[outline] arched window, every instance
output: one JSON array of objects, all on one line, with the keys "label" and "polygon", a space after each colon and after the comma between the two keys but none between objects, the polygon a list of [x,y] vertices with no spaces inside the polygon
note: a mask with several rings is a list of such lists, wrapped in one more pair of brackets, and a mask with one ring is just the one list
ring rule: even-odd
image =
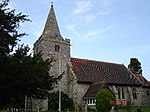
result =
[{"label": "arched window", "polygon": [[122,87],[122,99],[124,99],[124,89]]},{"label": "arched window", "polygon": [[55,51],[58,52],[60,51],[60,49],[59,45],[55,45]]},{"label": "arched window", "polygon": [[146,93],[148,97],[150,94],[148,90],[147,89]]},{"label": "arched window", "polygon": [[118,99],[121,99],[120,92],[120,88],[116,89],[118,90]]},{"label": "arched window", "polygon": [[137,93],[135,88],[132,89],[133,99],[137,99]]}]

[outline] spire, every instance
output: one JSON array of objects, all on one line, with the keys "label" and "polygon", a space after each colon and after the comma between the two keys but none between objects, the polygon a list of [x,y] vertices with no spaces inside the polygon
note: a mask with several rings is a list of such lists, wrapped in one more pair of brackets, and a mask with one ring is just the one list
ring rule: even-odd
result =
[{"label": "spire", "polygon": [[60,33],[57,21],[54,10],[53,6],[53,2],[51,2],[51,7],[50,12],[47,19],[43,33],[43,34],[48,36],[49,37],[58,38],[63,39]]}]

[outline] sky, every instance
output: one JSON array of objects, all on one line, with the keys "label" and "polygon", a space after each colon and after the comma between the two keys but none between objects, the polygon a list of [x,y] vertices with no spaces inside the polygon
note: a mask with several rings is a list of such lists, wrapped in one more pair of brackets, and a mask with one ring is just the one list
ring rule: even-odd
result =
[{"label": "sky", "polygon": [[[137,58],[141,63],[143,72],[143,76],[149,80],[150,80],[150,35],[150,0],[52,0],[53,2],[55,12],[60,31],[63,38],[67,38],[71,39],[71,55],[72,57],[88,59],[116,63],[123,64],[127,67],[130,62],[130,58]],[[21,12],[24,14],[28,15],[32,22],[28,22],[21,24],[19,31],[22,32],[26,32],[29,36],[24,37],[21,42],[29,45],[32,50],[34,42],[40,37],[41,33],[42,34],[44,27],[51,5],[51,0],[11,0],[9,7],[16,10],[17,13]]]}]

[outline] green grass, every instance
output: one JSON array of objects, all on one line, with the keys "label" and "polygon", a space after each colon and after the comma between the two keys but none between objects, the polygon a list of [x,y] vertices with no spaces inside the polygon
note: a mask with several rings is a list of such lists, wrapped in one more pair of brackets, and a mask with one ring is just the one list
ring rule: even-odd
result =
[{"label": "green grass", "polygon": [[[146,106],[148,107],[143,107],[141,108],[141,112],[150,112],[150,106]],[[118,112],[127,112],[126,108],[121,108],[123,109],[118,109]],[[131,112],[137,112],[137,107],[132,107],[132,108]],[[92,110],[88,110],[87,112],[97,112],[93,110]],[[68,111],[71,112],[76,112],[74,111]],[[50,111],[48,112],[52,112],[54,111]],[[81,112],[85,112],[85,111],[81,111]],[[56,112],[55,110],[54,112]],[[67,112],[67,111],[66,110],[66,112]]]},{"label": "green grass", "polygon": [[10,112],[7,110],[0,110],[0,112]]},{"label": "green grass", "polygon": [[142,112],[150,112],[150,106],[148,107],[146,107],[142,108]]},{"label": "green grass", "polygon": [[[141,112],[150,112],[150,106],[146,106],[148,107],[143,107],[141,108]],[[123,109],[119,109],[118,112],[126,112],[128,111],[124,108],[125,109],[121,108]],[[137,112],[137,107],[132,107],[132,111],[131,109],[132,112]]]},{"label": "green grass", "polygon": [[[146,106],[148,107],[143,107],[141,108],[141,112],[150,112],[150,106]],[[124,108],[120,108],[122,109],[118,109],[118,112],[126,112],[128,111]],[[132,112],[137,112],[137,107],[132,107]],[[47,112],[56,112],[56,110],[48,109],[50,110],[46,111]],[[0,112],[9,112],[6,110],[0,110]],[[91,110],[86,111],[89,112],[95,112],[97,111]],[[69,112],[76,112],[74,110],[70,110]],[[68,111],[63,111],[66,112]],[[85,111],[80,111],[83,112]]]}]

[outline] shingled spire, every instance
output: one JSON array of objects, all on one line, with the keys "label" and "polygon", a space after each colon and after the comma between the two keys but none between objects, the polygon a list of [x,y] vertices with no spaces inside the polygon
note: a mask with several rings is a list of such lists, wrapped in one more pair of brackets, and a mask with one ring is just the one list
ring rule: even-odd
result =
[{"label": "shingled spire", "polygon": [[63,39],[60,33],[57,21],[54,10],[53,5],[52,3],[51,6],[50,12],[47,19],[43,33],[43,35],[45,35],[50,38],[56,38]]}]

